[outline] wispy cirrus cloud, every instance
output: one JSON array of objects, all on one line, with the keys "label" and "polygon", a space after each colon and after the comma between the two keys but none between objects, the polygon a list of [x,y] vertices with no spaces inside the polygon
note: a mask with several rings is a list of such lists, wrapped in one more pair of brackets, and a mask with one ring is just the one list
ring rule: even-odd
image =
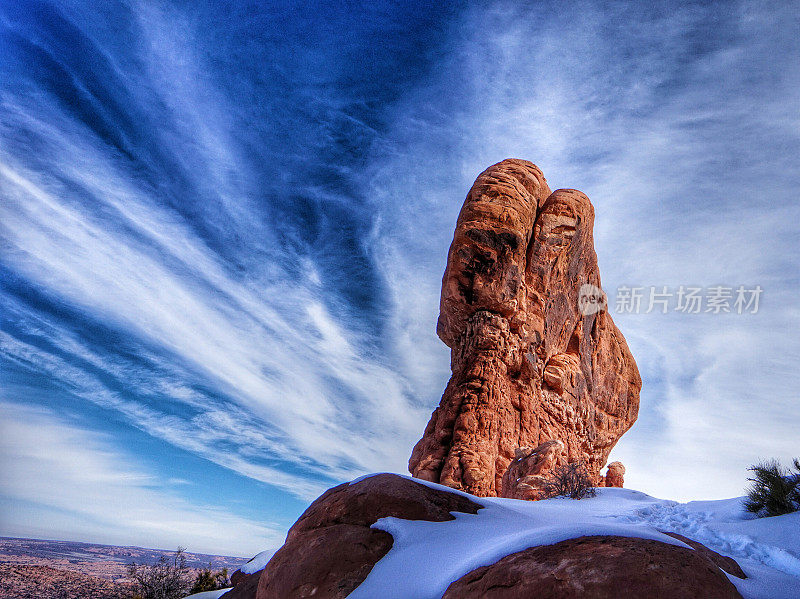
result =
[{"label": "wispy cirrus cloud", "polygon": [[[174,415],[165,420],[158,407],[111,399],[114,395],[92,380],[83,396],[125,412],[137,426],[229,465],[237,463],[232,456],[212,450],[221,439],[249,454],[261,447],[270,457],[298,463],[325,480],[343,479],[378,465],[387,451],[383,441],[356,434],[363,423],[375,425],[379,412],[392,419],[395,426],[413,427],[413,412],[403,402],[401,385],[393,373],[381,364],[362,362],[340,324],[332,319],[323,305],[302,287],[274,290],[277,305],[291,296],[291,324],[274,306],[249,289],[227,278],[218,263],[194,243],[192,237],[165,222],[162,232],[149,234],[155,230],[154,213],[124,220],[130,235],[94,222],[91,214],[74,209],[6,167],[0,167],[9,200],[3,226],[7,241],[29,249],[17,255],[16,269],[30,279],[46,282],[48,290],[108,322],[140,337],[144,343],[158,348],[162,372],[176,375],[164,353],[202,375],[228,402],[167,391],[166,398],[204,412],[186,420]],[[55,327],[49,327],[46,341],[122,381],[141,394],[152,387],[151,366],[140,367],[142,381],[129,378],[131,365],[115,369],[109,361]],[[258,478],[310,499],[305,481],[270,471]],[[10,358],[23,353],[40,368],[57,359],[10,342],[5,349]],[[112,179],[96,205],[106,202],[128,215],[143,209],[130,194],[124,198],[125,206],[112,202]],[[338,381],[339,391],[359,402],[342,406],[327,394]],[[259,468],[238,463],[237,469],[253,476]],[[50,367],[53,376],[70,371],[61,363]],[[205,425],[204,435],[185,433]],[[337,442],[350,434],[354,437],[347,446]],[[165,228],[170,239],[159,244]],[[164,265],[174,260],[174,270]],[[74,378],[88,378],[75,371]]]},{"label": "wispy cirrus cloud", "polygon": [[797,376],[788,357],[796,354],[798,262],[796,157],[799,153],[796,17],[790,4],[671,5],[569,3],[526,5],[504,1],[458,9],[371,5],[359,14],[321,6],[302,12],[286,6],[226,6],[230,19],[219,21],[220,5],[198,2],[190,13],[162,3],[109,3],[100,11],[75,2],[0,7],[0,76],[0,245],[3,381],[18,371],[16,400],[42,404],[51,391],[78,412],[90,403],[110,415],[108,427],[131,427],[295,498],[310,499],[326,486],[373,470],[405,470],[405,462],[448,378],[448,351],[434,335],[440,283],[457,211],[477,173],[509,155],[540,164],[553,187],[580,187],[597,206],[596,241],[606,291],[621,285],[760,284],[765,288],[761,313],[749,316],[620,315],[616,320],[631,344],[645,378],[640,422],[617,447],[632,486],[677,499],[739,493],[747,463],[764,455],[788,456],[793,451]]},{"label": "wispy cirrus cloud", "polygon": [[[384,340],[369,335],[381,318],[370,309],[376,295],[366,255],[358,256],[357,224],[348,220],[358,205],[328,173],[314,174],[305,182],[270,180],[270,156],[314,170],[313,156],[300,158],[267,147],[257,160],[251,153],[271,136],[269,116],[252,114],[253,107],[235,103],[210,64],[198,25],[178,10],[135,5],[122,35],[134,40],[130,53],[116,46],[120,39],[103,37],[105,23],[73,6],[59,10],[42,3],[33,13],[5,13],[3,42],[17,58],[30,59],[32,45],[40,50],[35,62],[59,83],[53,89],[30,73],[13,71],[23,63],[6,65],[19,85],[3,87],[0,155],[0,226],[6,282],[3,358],[33,373],[44,375],[83,398],[124,417],[128,424],[229,468],[307,500],[332,483],[376,469],[403,469],[408,446],[428,408],[420,409],[383,350]],[[345,116],[331,97],[317,99],[331,127]],[[369,127],[351,117],[348,130]],[[257,119],[251,129],[240,128],[248,117]],[[340,180],[351,170],[344,164],[338,167]],[[38,96],[35,105],[27,101],[31,90]],[[329,151],[330,139],[314,151]],[[388,422],[393,434],[381,434]]]},{"label": "wispy cirrus cloud", "polygon": [[[507,1],[471,9],[449,32],[447,53],[428,79],[398,105],[388,140],[371,167],[370,189],[382,216],[376,222],[375,251],[398,300],[395,321],[401,339],[423,339],[438,305],[438,283],[460,199],[481,169],[508,156],[531,159],[542,168],[552,187],[576,187],[587,193],[596,206],[595,237],[603,281],[613,300],[617,286],[762,285],[765,294],[757,315],[620,314],[614,317],[630,343],[644,376],[640,421],[615,449],[615,458],[627,463],[629,484],[655,494],[680,499],[739,495],[745,483],[747,464],[772,454],[787,460],[796,450],[798,374],[787,357],[798,353],[796,299],[800,283],[796,223],[800,215],[796,157],[800,148],[800,131],[796,114],[799,49],[790,23],[796,23],[796,9],[785,3],[767,10],[752,2],[703,6],[597,5],[590,3],[526,6]],[[412,286],[421,292],[407,297],[402,290]]]}]

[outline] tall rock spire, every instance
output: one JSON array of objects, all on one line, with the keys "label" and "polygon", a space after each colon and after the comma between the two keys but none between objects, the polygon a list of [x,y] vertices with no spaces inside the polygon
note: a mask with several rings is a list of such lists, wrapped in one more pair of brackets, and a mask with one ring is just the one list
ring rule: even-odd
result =
[{"label": "tall rock spire", "polygon": [[562,441],[567,462],[583,461],[596,484],[612,447],[637,419],[641,381],[634,359],[605,306],[593,240],[594,209],[588,198],[576,189],[551,192],[541,170],[530,162],[509,158],[487,169],[475,181],[460,212],[444,275],[437,334],[451,349],[452,377],[408,463],[412,475],[482,496],[499,496],[504,473],[519,447],[535,447],[549,440]]}]

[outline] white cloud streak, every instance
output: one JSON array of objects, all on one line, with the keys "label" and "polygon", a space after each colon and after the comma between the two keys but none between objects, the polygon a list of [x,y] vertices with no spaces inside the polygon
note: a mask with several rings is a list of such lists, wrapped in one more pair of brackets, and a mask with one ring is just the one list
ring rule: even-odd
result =
[{"label": "white cloud streak", "polygon": [[[158,205],[150,190],[140,188],[77,128],[66,122],[53,124],[29,115],[30,110],[8,104],[18,123],[48,140],[52,151],[50,168],[91,198],[91,203],[74,202],[68,189],[45,174],[27,172],[0,148],[0,186],[5,200],[0,208],[0,233],[11,250],[6,257],[11,268],[96,318],[122,328],[182,360],[211,380],[218,391],[242,408],[245,421],[233,424],[228,440],[236,445],[248,445],[248,430],[262,425],[273,440],[269,450],[271,456],[305,465],[310,462],[320,475],[340,480],[379,468],[404,469],[406,445],[415,433],[421,413],[408,403],[404,381],[383,363],[359,355],[360,334],[332,318],[320,300],[311,264],[307,286],[288,282],[242,281],[232,278],[216,256],[173,211]],[[292,477],[271,476],[258,478],[307,498],[309,485]],[[196,449],[220,462],[231,462],[195,436]],[[216,137],[203,146],[210,152],[226,151]],[[171,440],[184,437],[156,427],[149,431]],[[159,422],[158,413],[143,421],[129,413],[140,427]],[[387,436],[374,433],[388,420],[395,434]],[[84,356],[89,350],[73,339],[69,349]],[[215,410],[206,419],[218,422],[226,416]],[[238,463],[237,470],[252,474],[258,470]],[[344,405],[338,401],[343,394],[352,399]],[[219,181],[223,193],[234,193]],[[92,361],[102,368],[102,358]]]}]

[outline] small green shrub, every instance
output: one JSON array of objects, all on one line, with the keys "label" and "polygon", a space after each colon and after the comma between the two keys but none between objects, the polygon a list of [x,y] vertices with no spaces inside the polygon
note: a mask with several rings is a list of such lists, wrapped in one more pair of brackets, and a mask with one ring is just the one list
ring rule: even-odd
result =
[{"label": "small green shrub", "polygon": [[793,464],[794,470],[785,468],[776,460],[762,462],[749,468],[754,475],[747,479],[752,483],[747,491],[747,497],[744,503],[745,509],[762,517],[782,515],[800,510],[800,459],[794,459]]},{"label": "small green shrub", "polygon": [[203,569],[198,574],[190,591],[191,594],[207,591],[212,591],[218,589],[213,574],[210,569]]},{"label": "small green shrub", "polygon": [[180,599],[188,594],[191,584],[189,571],[186,565],[185,548],[179,547],[171,560],[162,555],[156,563],[151,565],[131,563],[128,568],[128,576],[132,581],[131,594],[134,598],[149,599]]},{"label": "small green shrub", "polygon": [[194,583],[190,591],[192,594],[207,591],[211,591],[226,588],[231,586],[228,574],[228,569],[225,568],[213,574],[209,565],[198,573]]}]

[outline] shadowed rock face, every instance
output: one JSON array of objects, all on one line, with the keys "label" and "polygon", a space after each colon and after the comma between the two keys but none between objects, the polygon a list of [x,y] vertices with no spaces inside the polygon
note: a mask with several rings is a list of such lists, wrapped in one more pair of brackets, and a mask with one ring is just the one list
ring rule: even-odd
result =
[{"label": "shadowed rock face", "polygon": [[[579,300],[586,300],[586,291],[601,287],[592,233],[595,212],[587,196],[576,190],[550,190],[539,168],[529,162],[510,158],[487,169],[476,180],[459,215],[443,281],[437,334],[451,349],[451,379],[408,463],[412,475],[482,496],[500,495],[502,478],[518,447],[535,447],[552,439],[564,443],[567,462],[583,461],[595,483],[601,483],[600,472],[617,440],[637,419],[641,379],[627,344],[604,307],[579,310]],[[604,294],[595,292],[595,299],[604,300]]]}]

